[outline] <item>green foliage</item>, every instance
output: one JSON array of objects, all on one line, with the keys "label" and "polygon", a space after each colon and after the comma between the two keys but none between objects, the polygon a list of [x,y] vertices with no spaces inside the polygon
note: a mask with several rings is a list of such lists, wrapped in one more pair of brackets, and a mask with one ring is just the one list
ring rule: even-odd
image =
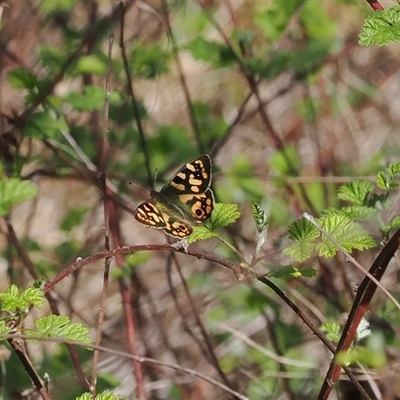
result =
[{"label": "green foliage", "polygon": [[251,206],[253,218],[256,224],[256,227],[259,234],[262,234],[268,227],[270,223],[270,219],[267,216],[264,210],[262,210],[260,206],[255,202],[251,200]]},{"label": "green foliage", "polygon": [[[351,252],[354,249],[362,250],[374,247],[376,243],[367,231],[359,224],[353,221],[344,215],[337,214],[335,215],[330,215],[322,217],[318,221],[325,232],[329,233],[347,252]],[[321,242],[317,244],[316,249],[319,253],[320,256],[329,257],[333,257],[338,250],[335,245],[326,235],[323,235]]]},{"label": "green foliage", "polygon": [[355,180],[340,187],[338,193],[338,198],[353,204],[338,209],[332,208],[325,209],[317,221],[326,235],[322,234],[321,239],[318,229],[310,222],[305,220],[295,221],[289,228],[289,237],[294,243],[283,250],[283,253],[300,262],[310,258],[314,251],[318,252],[319,256],[332,257],[336,255],[338,249],[331,239],[332,238],[349,253],[354,249],[363,250],[374,247],[376,243],[369,233],[364,229],[360,222],[369,220],[380,222],[379,228],[385,239],[391,230],[400,227],[400,218],[395,216],[386,224],[380,221],[379,214],[386,204],[389,193],[397,188],[400,175],[400,163],[392,163],[385,170],[378,173],[377,178],[377,187],[386,191],[382,196],[373,192],[375,188],[373,184],[367,181]]},{"label": "green foliage", "polygon": [[288,266],[278,267],[268,272],[268,277],[273,278],[296,278],[303,277],[312,278],[316,277],[318,273],[315,269],[309,268],[304,268],[300,269],[292,265],[286,265]]},{"label": "green foliage", "polygon": [[240,212],[236,204],[229,204],[215,203],[213,212],[211,217],[203,226],[193,227],[193,233],[186,239],[189,244],[199,240],[205,240],[205,239],[218,236],[218,233],[215,231],[232,223],[240,216]]},{"label": "green foliage", "polygon": [[36,112],[29,117],[25,127],[24,128],[24,135],[27,137],[31,137],[39,139],[54,139],[60,137],[60,132],[64,130],[68,131],[68,126],[64,120],[53,115],[49,112]]},{"label": "green foliage", "polygon": [[368,47],[373,44],[380,46],[385,46],[391,41],[398,42],[400,39],[400,6],[394,6],[386,10],[380,11],[376,11],[371,14],[365,19],[362,31],[359,35],[359,45]]},{"label": "green foliage", "polygon": [[88,73],[95,75],[99,75],[101,76],[105,74],[107,70],[107,66],[106,62],[107,60],[102,57],[92,54],[87,56],[83,56],[78,59],[75,68],[74,73],[78,75]]},{"label": "green foliage", "polygon": [[123,400],[123,397],[114,395],[112,392],[105,392],[98,394],[94,399],[91,393],[85,393],[75,399],[77,400],[91,400],[95,399],[96,400]]},{"label": "green foliage", "polygon": [[142,44],[133,50],[131,57],[131,65],[133,65],[133,72],[135,77],[141,77],[149,79],[153,79],[157,77],[167,73],[169,69],[170,53],[164,50],[158,45],[144,46],[146,45]]},{"label": "green foliage", "polygon": [[0,180],[0,215],[5,215],[9,213],[11,209],[12,205],[26,201],[31,199],[37,195],[38,191],[37,186],[27,181],[23,181],[17,178],[6,179]]},{"label": "green foliage", "polygon": [[386,365],[387,361],[385,353],[379,352],[374,351],[362,346],[358,346],[347,351],[342,352],[337,355],[337,362],[342,365],[355,364],[361,364],[366,367],[376,369],[384,367]]},{"label": "green foliage", "polygon": [[31,287],[19,293],[18,287],[13,283],[5,292],[0,292],[1,310],[9,313],[16,314],[25,313],[31,305],[40,308],[43,306],[44,300],[44,294],[42,289],[36,288]]},{"label": "green foliage", "polygon": [[338,195],[339,199],[343,200],[348,201],[358,206],[365,206],[367,203],[367,198],[374,188],[373,184],[367,181],[355,180],[350,183],[342,186],[339,190]]},{"label": "green foliage", "polygon": [[80,207],[78,208],[74,208],[69,210],[61,222],[59,226],[60,230],[64,231],[65,232],[70,232],[75,226],[79,225],[89,209],[86,207]]},{"label": "green foliage", "polygon": [[290,146],[291,147],[285,147],[284,151],[275,152],[274,156],[269,159],[269,163],[270,167],[277,171],[280,175],[288,175],[290,171],[292,165],[295,169],[299,168],[300,163],[297,151],[295,148]]},{"label": "green foliage", "polygon": [[[85,343],[92,343],[91,338],[87,336],[90,331],[87,327],[85,327],[80,323],[72,323],[69,317],[58,315],[52,315],[44,317],[35,320],[35,330],[26,329],[24,333],[29,336],[39,336],[53,338],[58,338]],[[37,343],[37,340],[33,341]]]},{"label": "green foliage", "polygon": [[105,93],[104,89],[96,86],[90,85],[85,85],[83,93],[78,93],[72,92],[67,95],[64,100],[69,103],[73,106],[75,110],[86,111],[90,111],[94,110],[99,109],[103,106],[105,99]]},{"label": "green foliage", "polygon": [[32,90],[36,87],[38,80],[34,73],[22,67],[11,70],[7,76],[8,81],[13,88],[18,89],[27,89]]},{"label": "green foliage", "polygon": [[234,52],[230,48],[223,44],[213,41],[207,40],[201,37],[198,37],[188,44],[187,47],[193,56],[197,60],[202,60],[211,63],[213,67],[218,68],[223,68],[231,66],[238,59]]},{"label": "green foliage", "polygon": [[326,333],[327,335],[327,339],[333,342],[338,343],[340,339],[340,334],[341,328],[339,323],[335,322],[326,322],[321,325],[321,331]]},{"label": "green foliage", "polygon": [[389,165],[385,170],[378,173],[377,178],[377,186],[382,189],[386,191],[390,191],[398,187],[398,182],[400,175],[400,162],[396,163],[394,163]]},{"label": "green foliage", "polygon": [[257,232],[257,237],[255,253],[257,255],[266,242],[266,231],[270,223],[270,219],[268,218],[266,214],[256,202],[251,201],[251,206],[253,218],[256,224]]},{"label": "green foliage", "polygon": [[212,139],[214,141],[224,136],[228,128],[227,122],[222,118],[216,118],[212,116],[212,112],[210,107],[208,104],[200,102],[194,102],[192,106],[193,106],[193,110],[201,136],[206,140],[209,141]]}]

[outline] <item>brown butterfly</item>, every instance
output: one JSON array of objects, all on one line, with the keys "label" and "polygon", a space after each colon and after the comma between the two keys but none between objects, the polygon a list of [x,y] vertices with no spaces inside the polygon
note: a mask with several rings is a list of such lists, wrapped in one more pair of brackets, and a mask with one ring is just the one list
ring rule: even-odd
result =
[{"label": "brown butterfly", "polygon": [[140,204],[135,211],[134,215],[137,221],[145,225],[158,229],[162,229],[166,234],[181,238],[189,236],[193,232],[192,225],[204,223],[210,217],[214,207],[214,200],[213,193],[210,187],[212,175],[212,165],[210,157],[205,153],[182,166],[178,171],[162,188],[160,192],[152,191],[151,195],[151,199]]}]

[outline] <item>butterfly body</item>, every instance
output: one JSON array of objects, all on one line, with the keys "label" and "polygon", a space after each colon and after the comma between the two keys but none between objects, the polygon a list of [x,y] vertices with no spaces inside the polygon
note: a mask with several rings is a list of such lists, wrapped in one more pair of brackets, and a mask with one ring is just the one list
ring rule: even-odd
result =
[{"label": "butterfly body", "polygon": [[159,192],[153,190],[151,193],[151,199],[139,205],[136,210],[134,216],[141,223],[153,228],[162,229],[166,233],[173,236],[181,238],[188,236],[192,233],[192,225],[204,223],[211,215],[214,205],[214,200],[212,191],[210,187],[212,175],[212,166],[210,157],[204,154],[185,164],[163,187]]}]

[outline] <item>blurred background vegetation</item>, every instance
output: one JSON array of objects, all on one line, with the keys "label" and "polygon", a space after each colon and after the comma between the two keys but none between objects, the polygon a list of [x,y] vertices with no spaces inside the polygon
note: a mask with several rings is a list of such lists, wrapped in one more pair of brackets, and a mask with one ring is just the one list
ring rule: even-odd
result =
[{"label": "blurred background vegetation", "polygon": [[[316,216],[328,207],[339,207],[338,187],[359,177],[368,180],[399,157],[400,96],[400,46],[360,47],[358,37],[365,17],[373,11],[367,2],[280,0],[253,1],[209,0],[179,1],[125,1],[123,5],[109,1],[48,0],[1,3],[0,60],[0,150],[2,179],[14,177],[33,182],[38,187],[37,197],[17,205],[0,222],[0,291],[6,290],[12,282],[25,289],[39,276],[48,280],[79,258],[95,255],[107,249],[104,238],[105,210],[110,220],[110,248],[167,242],[163,232],[146,228],[133,219],[134,208],[150,195],[156,169],[159,188],[182,164],[205,152],[213,158],[213,188],[217,202],[238,204],[242,216],[220,234],[249,261],[254,252],[257,236],[249,201],[257,201],[270,217],[269,235],[255,272],[265,274],[290,263],[280,252],[288,245],[287,228],[306,211]],[[250,278],[240,281],[231,271],[209,261],[170,252],[153,251],[124,255],[112,261],[107,294],[103,293],[104,259],[100,257],[60,282],[50,291],[60,313],[91,328],[92,338],[96,336],[101,300],[105,300],[105,322],[101,328],[102,346],[189,368],[218,381],[251,399],[316,399],[333,355],[275,292]],[[138,365],[116,354],[101,353],[97,392],[108,389],[126,398],[193,400],[236,398],[221,388],[186,373],[145,363]],[[328,260],[316,257],[295,266],[317,269],[318,277],[286,277],[273,280],[317,326],[332,320],[341,324],[354,299],[354,287],[364,278],[339,255]],[[40,374],[50,373],[52,399],[71,399],[89,389],[79,377],[77,364],[88,377],[92,374],[92,352],[77,348],[75,359],[69,347],[41,344],[28,346],[27,353]],[[387,360],[373,376],[377,390],[370,398],[400,399],[398,372],[398,313],[382,294],[373,301],[369,317],[374,326],[376,348]],[[2,398],[29,399],[31,382],[14,354],[2,363]],[[237,263],[236,255],[214,238],[191,245],[195,249]],[[331,399],[361,399],[344,377]],[[382,282],[395,293],[399,293],[396,259]],[[352,254],[368,269],[380,248]],[[50,305],[41,310],[32,310],[31,319],[55,311]],[[107,175],[107,200],[103,205],[102,172]],[[104,130],[108,130],[107,150],[104,154]],[[380,241],[379,232],[370,225],[370,232]],[[106,101],[106,82],[111,94]]]}]

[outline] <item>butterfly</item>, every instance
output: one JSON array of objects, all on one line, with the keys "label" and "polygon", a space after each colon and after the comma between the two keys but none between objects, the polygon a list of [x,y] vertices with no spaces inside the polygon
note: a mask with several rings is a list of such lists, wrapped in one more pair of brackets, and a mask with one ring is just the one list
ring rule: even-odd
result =
[{"label": "butterfly", "polygon": [[203,224],[211,215],[214,208],[214,200],[213,193],[210,187],[212,175],[212,163],[209,155],[204,154],[188,162],[179,169],[175,175],[165,184],[159,192],[152,190],[150,199],[140,204],[136,209],[134,213],[135,219],[145,225],[158,229],[162,229],[166,234],[180,238],[184,238],[190,235],[193,230],[192,225],[199,224]]}]

